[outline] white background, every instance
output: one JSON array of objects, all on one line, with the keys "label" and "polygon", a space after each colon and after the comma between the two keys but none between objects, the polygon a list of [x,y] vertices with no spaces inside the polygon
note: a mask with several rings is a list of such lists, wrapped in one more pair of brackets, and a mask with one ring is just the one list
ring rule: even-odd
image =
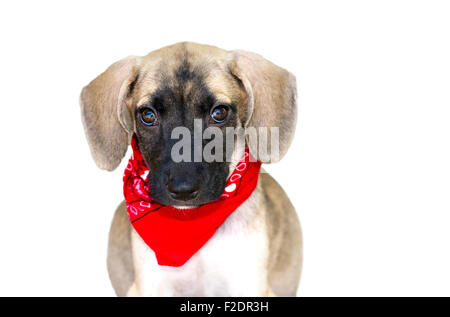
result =
[{"label": "white background", "polygon": [[299,120],[294,143],[284,160],[267,168],[285,189],[298,211],[304,232],[304,266],[299,296],[369,296],[450,295],[450,5],[443,1],[228,1],[27,1],[2,2],[0,6],[1,171],[0,248],[0,295],[82,295],[89,296],[114,295],[106,271],[107,234],[114,209],[122,198],[122,175],[124,164],[111,174],[97,169],[90,155],[81,124],[78,98],[81,88],[116,60],[129,55],[142,55],[163,46],[186,40],[215,45],[227,49],[243,49],[255,52],[288,69],[297,76],[299,93]]}]

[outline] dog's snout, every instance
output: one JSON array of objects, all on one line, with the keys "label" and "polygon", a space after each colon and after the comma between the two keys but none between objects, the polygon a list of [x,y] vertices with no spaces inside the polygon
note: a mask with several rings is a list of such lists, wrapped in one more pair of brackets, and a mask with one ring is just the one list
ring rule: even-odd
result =
[{"label": "dog's snout", "polygon": [[170,195],[173,199],[185,201],[191,200],[197,197],[198,193],[199,187],[195,182],[188,178],[170,178],[167,184],[167,188]]}]

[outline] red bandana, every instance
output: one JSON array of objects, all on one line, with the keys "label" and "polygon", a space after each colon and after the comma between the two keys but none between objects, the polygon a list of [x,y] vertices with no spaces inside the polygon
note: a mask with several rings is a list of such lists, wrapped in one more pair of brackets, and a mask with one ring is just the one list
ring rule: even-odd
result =
[{"label": "red bandana", "polygon": [[139,150],[135,134],[132,139],[132,146],[133,152],[124,174],[124,194],[129,218],[134,228],[147,245],[154,251],[159,265],[179,267],[185,263],[213,236],[217,229],[233,211],[237,209],[252,193],[257,184],[261,162],[250,162],[248,149],[246,149],[244,155],[229,178],[224,191],[220,198],[215,201],[207,203],[196,208],[182,210],[169,206],[159,204],[152,198],[148,182],[149,170]]}]

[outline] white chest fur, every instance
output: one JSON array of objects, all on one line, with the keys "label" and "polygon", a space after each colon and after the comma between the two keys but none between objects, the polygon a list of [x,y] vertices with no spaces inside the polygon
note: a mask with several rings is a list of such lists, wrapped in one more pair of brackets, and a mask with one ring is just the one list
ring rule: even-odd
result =
[{"label": "white chest fur", "polygon": [[255,190],[251,197],[232,214],[227,219],[208,242],[185,264],[181,267],[170,267],[158,265],[153,251],[147,246],[133,229],[132,236],[132,247],[135,272],[135,282],[128,295],[157,296],[261,296],[267,292],[267,274],[268,240],[264,214],[264,210],[258,210],[259,191]]}]

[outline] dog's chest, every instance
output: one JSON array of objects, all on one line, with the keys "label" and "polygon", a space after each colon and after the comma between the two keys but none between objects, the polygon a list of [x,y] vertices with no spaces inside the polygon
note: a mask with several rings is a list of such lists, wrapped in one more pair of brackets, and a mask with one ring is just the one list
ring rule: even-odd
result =
[{"label": "dog's chest", "polygon": [[134,230],[132,234],[133,259],[135,270],[135,290],[139,295],[150,296],[259,296],[267,287],[267,268],[268,244],[264,223],[259,219],[260,225],[250,225],[242,219],[239,211],[241,207],[225,221],[212,238],[185,264],[181,267],[158,266],[153,252],[142,240]]}]

